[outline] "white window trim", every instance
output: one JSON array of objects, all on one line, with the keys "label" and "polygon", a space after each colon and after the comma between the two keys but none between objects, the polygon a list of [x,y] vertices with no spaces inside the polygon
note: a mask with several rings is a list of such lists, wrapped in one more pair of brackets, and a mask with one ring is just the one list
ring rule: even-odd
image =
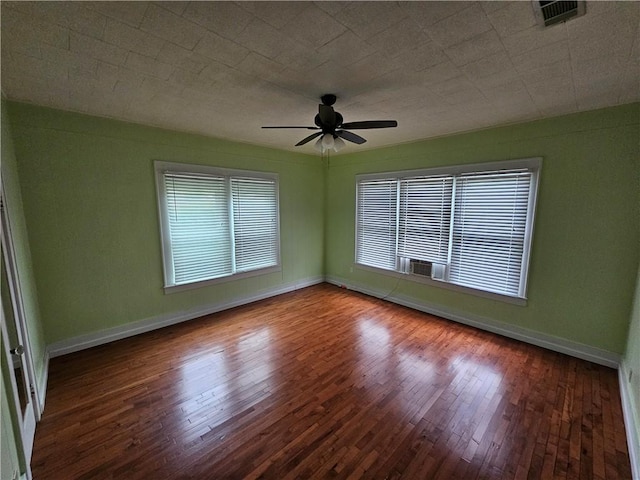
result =
[{"label": "white window trim", "polygon": [[163,265],[164,284],[163,288],[165,294],[173,293],[236,280],[273,273],[281,272],[280,231],[279,200],[279,188],[276,189],[276,201],[277,243],[278,247],[277,256],[277,264],[274,266],[227,275],[220,277],[183,284],[171,284],[174,277],[170,237],[168,226],[169,222],[166,203],[166,195],[164,177],[165,172],[222,176],[227,178],[231,176],[275,180],[277,187],[279,186],[279,175],[275,173],[223,168],[199,165],[160,161],[154,161],[154,165],[156,184],[157,203],[159,212],[159,224],[161,239],[161,246]]},{"label": "white window trim", "polygon": [[[530,158],[471,164],[399,171],[370,173],[356,175],[356,219],[354,225],[358,225],[357,192],[357,186],[360,181],[383,179],[394,179],[399,180],[407,177],[445,175],[455,175],[467,173],[496,170],[530,169],[534,172],[532,187],[530,191],[528,210],[529,220],[525,234],[523,257],[524,263],[522,271],[523,291],[523,296],[510,296],[459,285],[445,281],[437,280],[396,270],[392,270],[361,264],[354,258],[353,266],[358,269],[378,273],[384,275],[437,287],[512,304],[523,306],[527,306],[527,294],[531,247],[533,237],[535,221],[540,172],[542,165],[542,156]],[[357,252],[358,235],[356,230],[354,252]]]}]

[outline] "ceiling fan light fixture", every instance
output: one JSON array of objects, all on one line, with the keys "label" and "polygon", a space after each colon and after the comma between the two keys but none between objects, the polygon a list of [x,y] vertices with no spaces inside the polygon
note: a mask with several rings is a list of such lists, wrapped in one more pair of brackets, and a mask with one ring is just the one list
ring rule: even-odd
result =
[{"label": "ceiling fan light fixture", "polygon": [[326,133],[321,136],[314,144],[314,149],[323,154],[331,149],[336,153],[342,149],[345,145],[344,141],[341,138],[330,133]]},{"label": "ceiling fan light fixture", "polygon": [[335,144],[335,141],[333,135],[329,133],[325,133],[321,138],[322,138],[322,143],[323,151],[334,148]]}]

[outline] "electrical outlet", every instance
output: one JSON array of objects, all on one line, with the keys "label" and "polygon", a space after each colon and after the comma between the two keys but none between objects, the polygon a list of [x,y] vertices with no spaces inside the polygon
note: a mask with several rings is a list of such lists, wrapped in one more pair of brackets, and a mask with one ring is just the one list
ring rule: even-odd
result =
[{"label": "electrical outlet", "polygon": [[628,382],[630,383],[632,379],[633,372],[634,371],[630,369],[629,373]]},{"label": "electrical outlet", "polygon": [[353,273],[353,267],[350,267],[350,273]]}]

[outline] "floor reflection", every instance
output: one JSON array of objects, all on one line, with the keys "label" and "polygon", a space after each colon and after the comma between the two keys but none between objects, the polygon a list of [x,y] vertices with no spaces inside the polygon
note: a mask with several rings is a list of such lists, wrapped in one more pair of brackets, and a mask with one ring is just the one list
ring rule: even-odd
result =
[{"label": "floor reflection", "polygon": [[375,323],[373,320],[366,318],[360,318],[358,321],[358,325],[360,336],[360,341],[359,345],[363,348],[366,355],[371,355],[377,358],[382,355],[386,354],[389,347],[390,334],[386,326]]},{"label": "floor reflection", "polygon": [[390,338],[390,334],[385,326],[365,317],[357,319],[358,330],[357,345],[357,357],[355,360],[354,374],[358,375],[358,383],[363,386],[372,386],[375,384],[383,384],[389,381],[389,375],[393,375],[393,370],[391,366],[393,353],[389,342]]},{"label": "floor reflection", "polygon": [[184,357],[180,365],[180,377],[177,383],[184,401],[176,406],[176,412],[183,420],[182,441],[187,442],[197,441],[200,437],[231,418],[247,405],[247,398],[252,398],[256,392],[270,392],[272,388],[272,346],[270,327],[261,327],[236,339],[217,346],[214,350],[203,351],[189,357]]},{"label": "floor reflection", "polygon": [[[407,335],[401,338],[395,338],[388,318],[378,322],[370,315],[358,317],[357,366],[365,394],[380,397],[380,386],[389,386],[388,396],[393,395],[393,402],[378,404],[386,411],[380,416],[383,422],[401,422],[410,419],[411,423],[423,425],[423,439],[433,439],[435,448],[443,448],[470,462],[481,442],[492,441],[483,437],[490,421],[498,410],[505,388],[503,374],[495,365],[495,360],[479,357],[472,339],[461,350],[451,350],[451,355],[434,357],[429,346],[430,340],[434,340],[441,331],[434,331],[434,339],[429,339],[422,330],[420,335]],[[453,414],[461,409],[467,413],[462,418]],[[448,439],[446,446],[435,441],[436,439]]]},{"label": "floor reflection", "polygon": [[265,388],[271,388],[271,383],[269,380],[273,371],[273,367],[272,363],[273,357],[272,350],[271,331],[269,327],[263,327],[244,336],[236,345],[236,353],[233,360],[237,364],[239,373],[238,377],[250,382],[257,383],[267,381]]},{"label": "floor reflection", "polygon": [[179,384],[182,394],[186,397],[193,398],[207,393],[216,396],[224,395],[228,388],[226,381],[228,377],[228,367],[225,349],[215,352],[204,352],[183,362],[180,366],[180,375]]}]

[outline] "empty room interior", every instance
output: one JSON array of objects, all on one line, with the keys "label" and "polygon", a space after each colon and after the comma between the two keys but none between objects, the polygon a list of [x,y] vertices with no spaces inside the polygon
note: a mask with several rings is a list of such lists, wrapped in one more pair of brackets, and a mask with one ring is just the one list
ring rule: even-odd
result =
[{"label": "empty room interior", "polygon": [[1,33],[2,378],[0,479],[285,479],[302,478],[513,479],[640,479],[640,1],[218,2],[4,2],[0,3]]}]

